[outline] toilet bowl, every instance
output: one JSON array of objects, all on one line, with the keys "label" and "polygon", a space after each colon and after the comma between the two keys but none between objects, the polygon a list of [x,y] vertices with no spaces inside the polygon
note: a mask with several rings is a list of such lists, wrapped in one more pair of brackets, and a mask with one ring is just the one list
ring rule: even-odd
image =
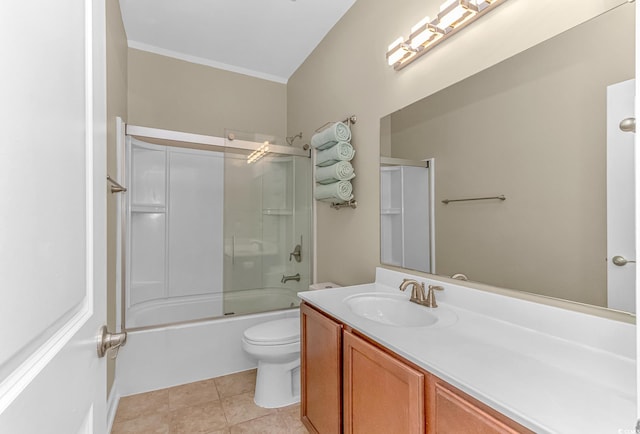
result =
[{"label": "toilet bowl", "polygon": [[286,406],[299,402],[300,398],[299,386],[300,376],[300,319],[296,317],[265,322],[251,327],[244,331],[242,342],[243,350],[258,360],[257,374],[254,401],[259,407],[274,408]]}]

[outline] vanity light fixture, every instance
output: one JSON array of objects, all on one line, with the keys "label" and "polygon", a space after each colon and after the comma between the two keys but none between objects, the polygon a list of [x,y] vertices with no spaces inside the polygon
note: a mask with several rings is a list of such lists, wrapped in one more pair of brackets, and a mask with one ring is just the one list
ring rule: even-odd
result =
[{"label": "vanity light fixture", "polygon": [[431,19],[427,16],[411,28],[411,34],[409,38],[409,44],[413,50],[420,50],[440,38],[446,33],[441,29],[431,24]]},{"label": "vanity light fixture", "polygon": [[262,158],[269,153],[269,142],[265,141],[261,146],[250,154],[247,158],[247,164],[251,164],[256,162]]},{"label": "vanity light fixture", "polygon": [[407,60],[412,54],[411,50],[408,50],[405,46],[402,36],[390,44],[388,49],[387,56],[388,63],[390,66]]},{"label": "vanity light fixture", "polygon": [[403,68],[449,37],[501,4],[507,0],[447,0],[441,6],[436,19],[432,20],[427,16],[411,28],[411,33],[408,39],[399,38],[389,45],[386,56],[388,64],[398,70]]}]

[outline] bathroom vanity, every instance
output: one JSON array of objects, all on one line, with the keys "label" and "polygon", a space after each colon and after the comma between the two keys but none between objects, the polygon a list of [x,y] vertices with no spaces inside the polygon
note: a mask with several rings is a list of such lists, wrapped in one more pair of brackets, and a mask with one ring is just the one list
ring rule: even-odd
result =
[{"label": "bathroom vanity", "polygon": [[633,428],[635,423],[635,390],[634,329],[633,325],[450,284],[437,294],[439,307],[429,308],[409,302],[409,295],[396,289],[403,278],[413,278],[430,284],[430,280],[379,268],[373,284],[301,293],[301,359],[302,419],[309,431],[318,433],[361,432],[451,433],[469,432],[492,433],[528,432],[601,433]]}]

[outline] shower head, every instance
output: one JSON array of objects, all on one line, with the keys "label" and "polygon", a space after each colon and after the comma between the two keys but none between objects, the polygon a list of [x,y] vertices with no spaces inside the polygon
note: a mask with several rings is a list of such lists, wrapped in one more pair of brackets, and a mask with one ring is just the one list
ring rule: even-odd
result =
[{"label": "shower head", "polygon": [[293,146],[293,142],[294,142],[296,138],[302,138],[302,132],[301,132],[296,135],[287,137],[286,136],[286,141],[289,146]]}]

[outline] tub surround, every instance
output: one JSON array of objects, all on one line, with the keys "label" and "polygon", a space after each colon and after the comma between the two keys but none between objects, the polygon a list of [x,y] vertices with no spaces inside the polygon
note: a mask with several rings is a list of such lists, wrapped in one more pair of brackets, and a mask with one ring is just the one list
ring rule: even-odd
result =
[{"label": "tub surround", "polygon": [[[633,429],[636,420],[635,329],[633,325],[437,281],[390,270],[377,268],[375,283],[327,290],[299,293],[300,298],[402,357],[463,391],[517,422],[537,432],[583,433],[588,432],[617,432],[621,429]],[[432,327],[401,327],[385,325],[355,315],[343,301],[348,296],[373,292],[403,294],[397,288],[403,278],[413,278],[424,283],[442,285],[446,290],[436,294],[439,307],[454,313],[457,318],[452,324]]]}]

